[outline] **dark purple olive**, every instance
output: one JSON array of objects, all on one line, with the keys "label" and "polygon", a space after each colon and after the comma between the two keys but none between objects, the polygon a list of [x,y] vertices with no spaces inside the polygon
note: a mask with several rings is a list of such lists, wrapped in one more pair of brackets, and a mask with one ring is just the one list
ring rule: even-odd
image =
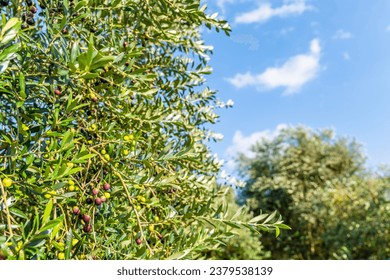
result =
[{"label": "dark purple olive", "polygon": [[92,204],[93,203],[93,199],[91,198],[87,198],[86,201],[87,204]]},{"label": "dark purple olive", "polygon": [[92,230],[92,226],[90,224],[86,224],[83,228],[83,231],[86,233],[90,232]]},{"label": "dark purple olive", "polygon": [[9,0],[0,0],[0,5],[4,7],[9,5]]},{"label": "dark purple olive", "polygon": [[29,19],[28,17],[26,21],[28,25],[34,25],[35,24],[35,20],[33,18],[29,17]]}]

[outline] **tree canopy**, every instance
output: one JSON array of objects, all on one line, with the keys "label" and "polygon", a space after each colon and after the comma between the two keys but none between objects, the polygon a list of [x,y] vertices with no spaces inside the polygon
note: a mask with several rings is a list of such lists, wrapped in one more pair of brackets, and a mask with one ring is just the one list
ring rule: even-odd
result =
[{"label": "tree canopy", "polygon": [[261,212],[278,210],[284,218],[285,222],[292,227],[292,231],[286,231],[275,241],[263,235],[262,242],[267,250],[271,250],[271,259],[381,259],[388,258],[390,254],[389,223],[390,219],[389,202],[384,193],[389,192],[389,186],[385,179],[369,173],[364,166],[365,159],[360,146],[355,140],[336,136],[332,130],[315,131],[304,127],[291,127],[284,130],[274,139],[265,139],[255,144],[252,148],[254,156],[250,157],[241,154],[239,158],[241,174],[247,179],[247,184],[242,193],[242,198],[257,215]]},{"label": "tree canopy", "polygon": [[251,224],[222,219],[221,208],[213,203],[220,193],[216,182],[221,163],[212,155],[206,143],[213,138],[213,133],[205,127],[218,119],[215,108],[225,105],[216,97],[216,91],[207,87],[205,77],[212,72],[208,61],[213,48],[202,41],[202,28],[230,33],[229,24],[213,15],[209,15],[198,0],[74,0],[2,1],[2,12],[0,42],[0,238],[0,257],[11,259],[135,259],[198,258],[204,248],[216,245],[228,233],[214,230],[215,224],[224,223],[233,227],[248,227],[254,230],[279,230],[280,220],[267,221],[263,219]]}]

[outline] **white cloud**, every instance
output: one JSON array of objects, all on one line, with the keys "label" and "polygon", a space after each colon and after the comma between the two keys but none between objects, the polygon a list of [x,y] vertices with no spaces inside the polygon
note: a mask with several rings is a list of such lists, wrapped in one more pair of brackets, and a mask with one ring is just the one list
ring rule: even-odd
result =
[{"label": "white cloud", "polygon": [[342,29],[338,29],[340,30],[337,30],[333,37],[333,39],[337,39],[342,40],[351,39],[353,37],[352,33],[349,32]]},{"label": "white cloud", "polygon": [[258,76],[254,76],[252,73],[248,72],[247,73],[241,74],[240,73],[236,74],[233,78],[229,78],[228,81],[234,86],[239,89],[247,86],[259,84],[258,78],[260,78]]},{"label": "white cloud", "polygon": [[320,68],[320,61],[321,47],[318,39],[313,39],[310,44],[310,53],[297,55],[290,58],[282,65],[278,67],[270,67],[260,74],[253,74],[249,72],[242,74],[238,73],[233,78],[227,79],[232,85],[239,89],[248,86],[254,86],[259,89],[266,89],[271,90],[280,87],[284,87],[285,89],[284,94],[291,94],[299,92],[302,87],[317,76]]},{"label": "white cloud", "polygon": [[225,13],[225,6],[226,4],[230,4],[234,3],[234,0],[217,0],[216,2],[218,7],[220,8],[222,13]]},{"label": "white cloud", "polygon": [[303,13],[308,10],[312,9],[312,7],[306,4],[304,0],[297,0],[293,1],[290,1],[279,7],[275,8],[272,7],[271,4],[267,3],[260,4],[257,8],[251,11],[238,15],[235,19],[235,23],[247,23],[264,22],[269,20],[274,17],[286,17],[295,15],[299,15]]},{"label": "white cloud", "polygon": [[247,136],[243,135],[241,131],[237,130],[234,135],[232,141],[231,145],[226,149],[224,154],[225,162],[224,167],[229,173],[233,173],[236,169],[236,161],[234,158],[240,153],[242,153],[249,157],[253,157],[254,153],[250,150],[252,146],[259,141],[264,140],[271,140],[278,136],[280,132],[289,126],[285,124],[280,124],[273,130],[266,130],[258,132],[255,132]]},{"label": "white cloud", "polygon": [[343,55],[344,60],[350,60],[350,54],[348,52],[344,52]]},{"label": "white cloud", "polygon": [[232,144],[226,149],[226,155],[230,157],[237,156],[238,153],[243,153],[248,156],[253,156],[253,152],[250,151],[250,148],[257,142],[263,140],[261,139],[271,140],[277,136],[282,130],[289,126],[285,124],[280,124],[273,130],[265,130],[258,132],[253,133],[248,136],[244,136],[240,130],[236,131],[234,135],[232,140]]}]

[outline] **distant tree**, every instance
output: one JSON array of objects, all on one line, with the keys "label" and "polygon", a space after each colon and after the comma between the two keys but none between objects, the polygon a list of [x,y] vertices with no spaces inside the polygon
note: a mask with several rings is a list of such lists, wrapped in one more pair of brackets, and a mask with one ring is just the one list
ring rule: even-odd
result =
[{"label": "distant tree", "polygon": [[284,129],[275,139],[260,141],[253,146],[254,158],[240,154],[239,159],[240,172],[247,178],[247,184],[240,196],[255,214],[277,210],[281,213],[286,224],[292,227],[292,231],[286,231],[276,240],[263,236],[262,241],[266,249],[272,252],[271,259],[331,259],[335,258],[362,259],[381,259],[389,257],[390,239],[388,224],[390,223],[389,206],[384,194],[390,185],[383,179],[376,179],[366,173],[364,166],[365,160],[359,144],[355,141],[344,138],[337,138],[331,130],[315,131],[302,127]]}]

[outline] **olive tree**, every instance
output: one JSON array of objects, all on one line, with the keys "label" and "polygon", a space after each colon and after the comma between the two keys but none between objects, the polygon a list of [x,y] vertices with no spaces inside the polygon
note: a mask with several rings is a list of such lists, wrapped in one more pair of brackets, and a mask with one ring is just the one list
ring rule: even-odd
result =
[{"label": "olive tree", "polygon": [[222,219],[221,209],[212,203],[221,194],[216,182],[221,164],[211,153],[206,143],[214,137],[207,127],[219,118],[214,109],[224,104],[217,99],[216,92],[207,87],[204,76],[212,72],[208,62],[212,48],[203,42],[201,29],[206,28],[227,33],[231,30],[226,22],[206,13],[206,6],[200,6],[200,0],[38,0],[3,0],[2,7],[0,50],[0,192],[0,257],[11,259],[134,259],[198,258],[205,247],[213,246],[228,233],[212,229],[222,223],[259,230],[279,230],[280,220],[259,220],[249,223]]},{"label": "olive tree", "polygon": [[389,191],[389,185],[386,181],[371,174],[364,168],[365,158],[358,143],[354,140],[335,136],[332,130],[315,131],[304,127],[292,127],[284,130],[274,139],[260,141],[252,147],[254,157],[240,156],[240,170],[247,180],[247,184],[242,193],[242,197],[254,212],[278,210],[293,230],[284,232],[277,240],[272,240],[266,235],[262,238],[262,242],[267,250],[271,250],[271,259],[383,259],[389,257],[390,242],[388,225],[390,220],[389,209],[389,201],[385,199],[385,193]]}]

